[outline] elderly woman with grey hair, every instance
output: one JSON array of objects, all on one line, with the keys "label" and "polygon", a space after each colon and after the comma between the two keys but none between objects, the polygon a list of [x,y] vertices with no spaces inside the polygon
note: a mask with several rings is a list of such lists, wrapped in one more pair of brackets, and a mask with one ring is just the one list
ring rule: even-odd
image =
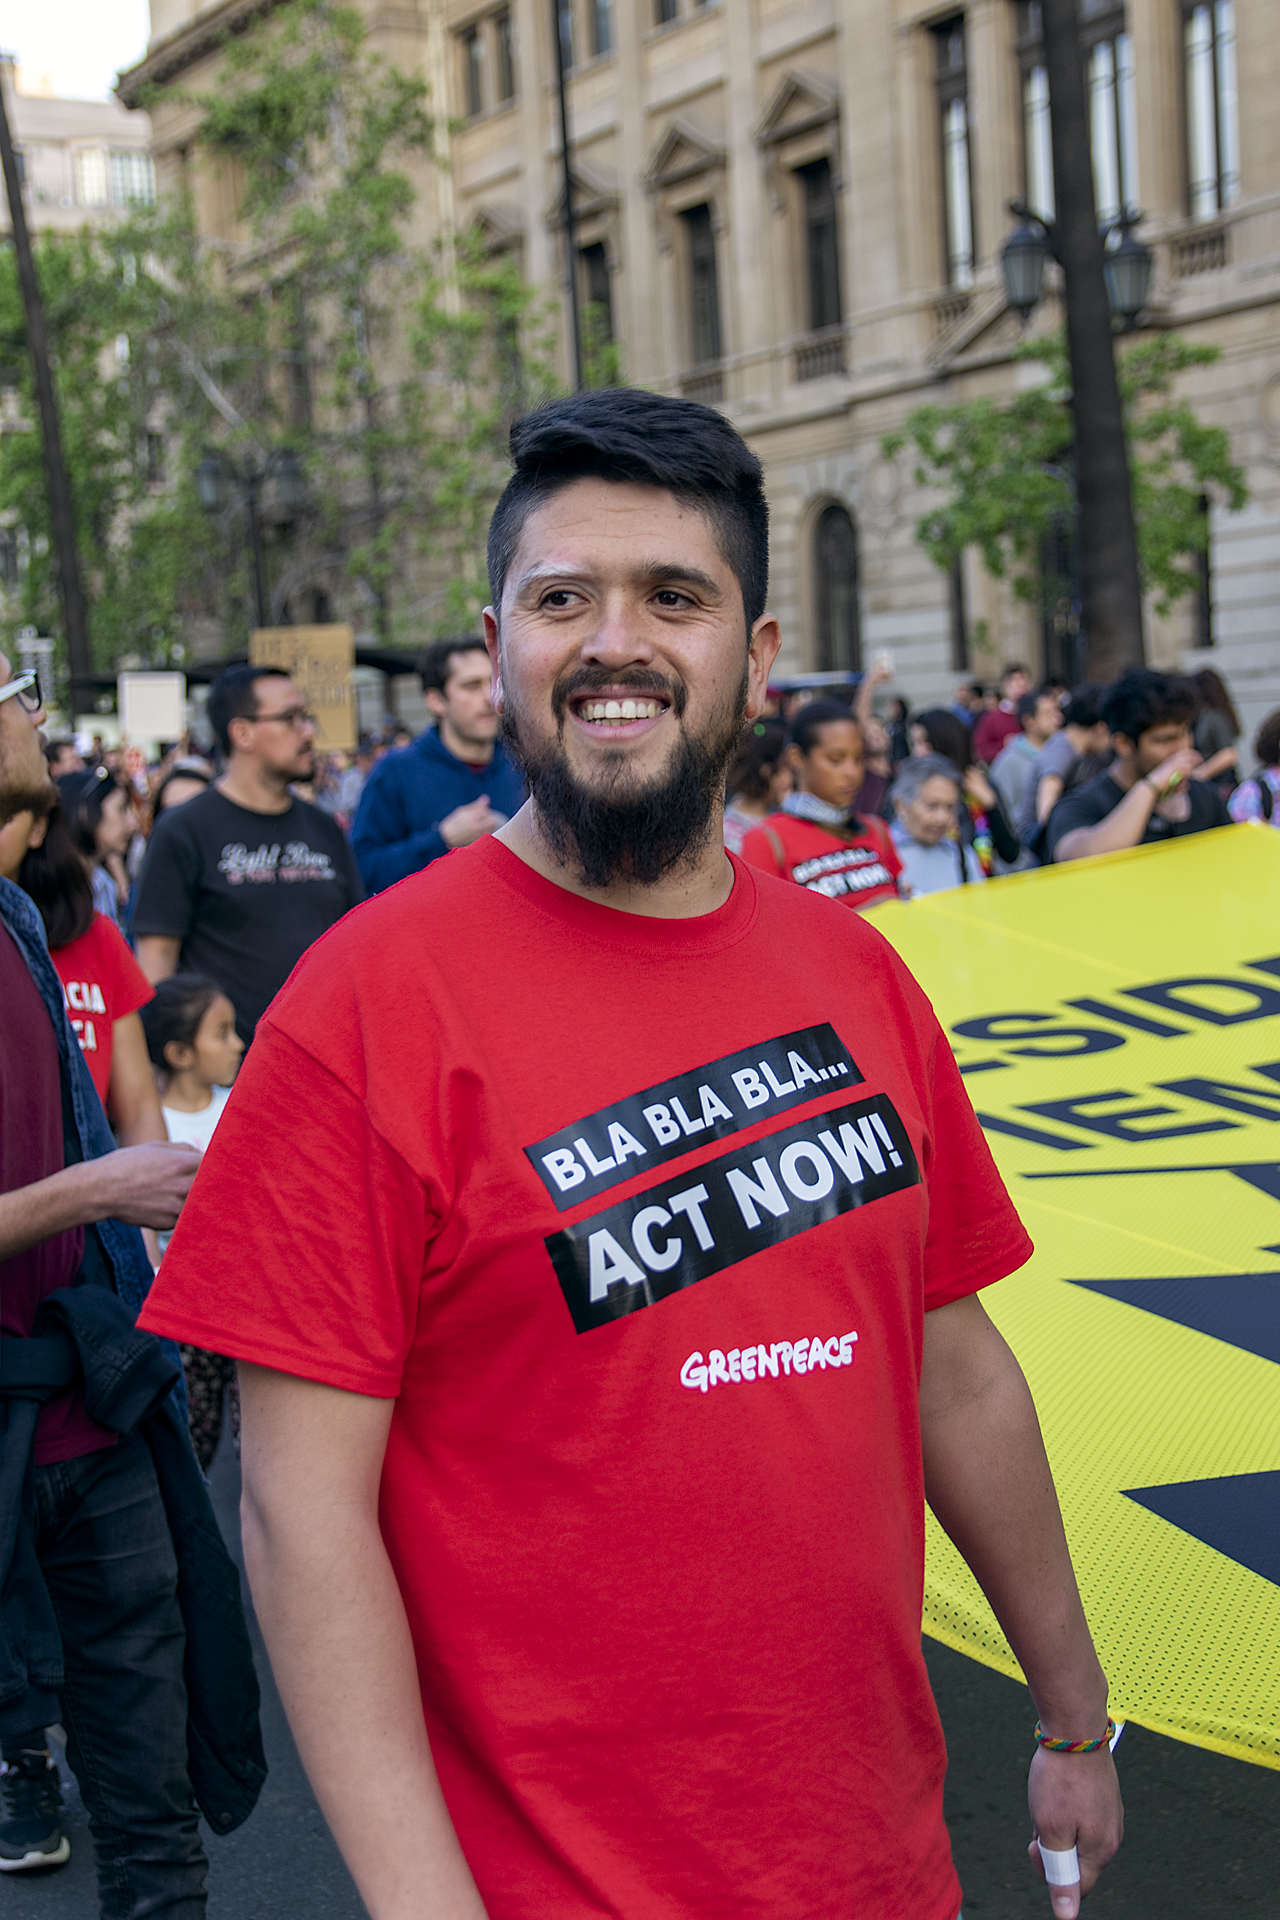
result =
[{"label": "elderly woman with grey hair", "polygon": [[889,830],[904,867],[898,883],[903,897],[914,898],[967,884],[984,882],[986,877],[975,851],[956,838],[956,807],[960,792],[960,779],[953,762],[938,753],[910,758],[901,764],[890,793],[896,817]]}]

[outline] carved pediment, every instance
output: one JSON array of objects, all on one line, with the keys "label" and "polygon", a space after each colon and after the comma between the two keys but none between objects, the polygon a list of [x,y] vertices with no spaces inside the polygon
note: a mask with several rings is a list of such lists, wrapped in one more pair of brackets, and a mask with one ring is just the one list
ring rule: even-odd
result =
[{"label": "carved pediment", "polygon": [[653,153],[645,173],[645,183],[652,191],[669,188],[714,168],[724,167],[726,154],[695,128],[684,122],[674,122],[662,137]]},{"label": "carved pediment", "polygon": [[767,107],[756,133],[757,144],[768,148],[823,127],[839,117],[839,96],[834,86],[822,77],[798,71],[789,71],[777,87]]},{"label": "carved pediment", "polygon": [[486,254],[500,254],[522,243],[525,231],[522,213],[518,208],[488,201],[480,205],[474,212],[473,225],[479,237],[481,246]]},{"label": "carved pediment", "polygon": [[[573,187],[575,220],[589,219],[616,210],[621,200],[615,182],[576,161],[571,161],[570,171]],[[560,227],[564,221],[564,193],[562,183],[544,211],[544,220],[550,228]]]}]

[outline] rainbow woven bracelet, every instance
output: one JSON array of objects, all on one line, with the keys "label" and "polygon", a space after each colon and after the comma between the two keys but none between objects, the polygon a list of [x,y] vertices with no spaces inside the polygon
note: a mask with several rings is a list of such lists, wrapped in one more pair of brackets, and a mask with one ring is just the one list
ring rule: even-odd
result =
[{"label": "rainbow woven bracelet", "polygon": [[1115,1733],[1115,1722],[1109,1716],[1104,1734],[1092,1740],[1075,1742],[1053,1738],[1044,1734],[1040,1720],[1036,1723],[1034,1736],[1039,1746],[1049,1752],[1069,1754],[1085,1754],[1093,1752],[1110,1743]]}]

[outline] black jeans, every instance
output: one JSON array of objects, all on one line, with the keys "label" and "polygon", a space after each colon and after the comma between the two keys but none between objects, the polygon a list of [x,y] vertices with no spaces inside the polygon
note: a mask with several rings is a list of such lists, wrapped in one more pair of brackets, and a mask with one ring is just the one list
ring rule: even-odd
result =
[{"label": "black jeans", "polygon": [[204,1920],[206,1905],[204,1883],[207,1866],[187,1771],[185,1637],[178,1601],[176,1561],[149,1449],[141,1436],[133,1433],[109,1449],[35,1469],[36,1547],[62,1638],[66,1680],[61,1695],[68,1758],[88,1810],[98,1872],[102,1920]]}]

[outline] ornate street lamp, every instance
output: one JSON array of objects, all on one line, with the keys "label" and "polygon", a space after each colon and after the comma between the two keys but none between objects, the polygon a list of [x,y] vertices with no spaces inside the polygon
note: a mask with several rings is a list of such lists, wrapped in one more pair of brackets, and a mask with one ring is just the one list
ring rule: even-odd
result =
[{"label": "ornate street lamp", "polygon": [[270,475],[275,480],[277,498],[286,518],[294,521],[305,508],[307,494],[306,475],[295,454],[286,449],[274,452],[263,461],[250,452],[241,466],[215,449],[208,450],[196,470],[196,484],[203,510],[211,516],[222,512],[229,502],[231,482],[239,487],[248,518],[257,622],[260,628],[266,625],[267,610],[259,496],[263,481]]},{"label": "ornate street lamp", "polygon": [[1024,325],[1041,297],[1045,268],[1052,251],[1050,231],[1044,221],[1033,215],[1020,203],[1015,203],[1010,210],[1022,215],[1022,223],[1008,236],[1001,251],[1000,262],[1008,303],[1019,313]]},{"label": "ornate street lamp", "polygon": [[1125,212],[1118,221],[1111,223],[1111,231],[1119,230],[1122,236],[1119,245],[1104,250],[1103,267],[1109,305],[1113,315],[1122,321],[1126,331],[1132,329],[1146,304],[1153,265],[1153,256],[1150,248],[1134,238],[1131,229],[1140,216]]}]

